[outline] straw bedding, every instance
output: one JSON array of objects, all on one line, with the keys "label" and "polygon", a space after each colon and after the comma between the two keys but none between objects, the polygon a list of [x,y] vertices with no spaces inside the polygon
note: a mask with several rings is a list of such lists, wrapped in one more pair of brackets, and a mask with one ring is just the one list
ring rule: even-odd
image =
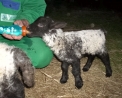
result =
[{"label": "straw bedding", "polygon": [[[54,58],[50,64],[46,68],[40,69],[36,69],[35,72],[35,81],[36,83],[34,87],[29,89],[25,88],[26,98],[118,98],[122,97],[122,77],[120,74],[119,76],[114,74],[114,71],[112,77],[108,78],[105,77],[104,65],[102,64],[100,60],[96,59],[94,61],[92,66],[88,72],[84,72],[82,71],[81,73],[84,83],[83,87],[81,89],[77,89],[74,85],[74,78],[72,75],[71,70],[71,66],[69,69],[69,79],[67,83],[63,84],[62,85],[59,81],[61,76],[61,73],[60,62],[58,61]],[[86,58],[83,58],[81,61],[81,70],[86,62]]]}]

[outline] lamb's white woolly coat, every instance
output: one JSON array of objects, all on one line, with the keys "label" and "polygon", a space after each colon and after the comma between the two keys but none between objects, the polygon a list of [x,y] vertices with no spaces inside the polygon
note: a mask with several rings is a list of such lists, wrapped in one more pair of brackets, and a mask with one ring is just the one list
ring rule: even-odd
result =
[{"label": "lamb's white woolly coat", "polygon": [[24,98],[25,94],[24,96],[24,86],[21,80],[18,76],[18,71],[20,68],[21,72],[23,81],[26,86],[31,87],[34,85],[34,69],[29,58],[27,57],[26,53],[25,53],[20,49],[14,46],[9,46],[8,44],[4,43],[0,43],[0,98]]},{"label": "lamb's white woolly coat", "polygon": [[4,43],[0,43],[0,84],[3,80],[3,78],[6,74],[6,78],[9,82],[11,76],[13,76],[13,75],[17,69],[15,68],[17,68],[14,63],[13,51],[12,53],[11,50],[16,47],[12,46],[8,46],[8,45]]},{"label": "lamb's white woolly coat", "polygon": [[[69,62],[72,62],[73,60],[71,56],[72,53],[72,56],[77,56],[75,57],[80,58],[85,54],[89,54],[94,55],[96,54],[105,52],[105,35],[103,31],[99,29],[97,30],[85,30],[77,31],[67,32],[63,32],[62,29],[56,29],[56,31],[53,31],[57,33],[53,33],[52,34],[53,30],[50,30],[50,33],[44,35],[43,38],[43,39],[47,44],[54,52],[55,56],[56,54],[57,56],[60,60],[65,60]],[[70,57],[68,56],[69,54],[70,56]]]}]

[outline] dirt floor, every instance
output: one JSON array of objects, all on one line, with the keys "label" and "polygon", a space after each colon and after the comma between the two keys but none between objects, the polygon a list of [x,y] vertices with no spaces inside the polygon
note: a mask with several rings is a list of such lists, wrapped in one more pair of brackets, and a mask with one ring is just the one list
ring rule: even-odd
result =
[{"label": "dirt floor", "polygon": [[[94,61],[92,65],[92,66],[88,72],[84,72],[82,71],[81,75],[83,79],[84,83],[83,87],[81,89],[77,89],[74,85],[74,78],[71,73],[71,66],[69,69],[69,79],[67,83],[63,84],[62,85],[59,81],[61,76],[61,73],[60,62],[58,61],[54,58],[51,63],[51,64],[46,67],[47,68],[40,69],[36,69],[35,72],[35,81],[36,83],[34,87],[29,89],[25,88],[26,98],[122,98],[122,76],[118,74],[118,75],[113,72],[113,76],[109,78],[106,78],[105,75],[104,66],[101,62],[100,60],[96,59]],[[83,66],[86,62],[86,58],[83,58],[81,61],[81,68],[83,68]]]}]

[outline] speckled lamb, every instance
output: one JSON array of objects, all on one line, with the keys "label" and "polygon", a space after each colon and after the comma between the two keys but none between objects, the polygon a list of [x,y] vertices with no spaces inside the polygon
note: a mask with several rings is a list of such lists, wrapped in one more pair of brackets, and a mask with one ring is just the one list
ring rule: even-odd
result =
[{"label": "speckled lamb", "polygon": [[25,98],[24,87],[24,86],[19,76],[18,71],[18,70],[21,71],[22,77],[22,79],[24,83],[27,87],[31,87],[34,86],[34,69],[30,61],[30,60],[24,52],[18,48],[14,47],[15,46],[10,46],[4,43],[0,43],[0,98]]},{"label": "speckled lamb", "polygon": [[106,69],[106,76],[109,77],[112,75],[112,70],[110,64],[109,55],[106,49],[105,42],[105,36],[103,31],[99,29],[97,30],[83,30],[79,31],[63,32],[64,31],[60,28],[64,28],[66,25],[66,23],[64,23],[54,22],[51,18],[47,17],[43,17],[45,18],[41,18],[34,23],[30,25],[29,30],[32,33],[27,36],[32,37],[37,36],[42,38],[51,49],[57,57],[62,63],[61,66],[62,72],[62,76],[60,80],[61,83],[63,83],[67,82],[68,78],[68,66],[71,65],[72,67],[72,72],[74,76],[75,80],[75,85],[77,88],[81,88],[83,86],[83,82],[81,76],[80,63],[80,59],[83,57],[87,56],[88,58],[88,59],[84,67],[83,66],[83,71],[88,71],[93,61],[96,56],[101,59],[101,60],[104,64]]}]

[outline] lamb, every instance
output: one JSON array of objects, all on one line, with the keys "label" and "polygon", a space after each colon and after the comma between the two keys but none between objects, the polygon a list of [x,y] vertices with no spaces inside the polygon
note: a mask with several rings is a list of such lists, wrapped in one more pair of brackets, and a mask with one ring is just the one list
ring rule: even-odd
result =
[{"label": "lamb", "polygon": [[[25,53],[20,49],[14,46],[9,46],[8,44],[4,43],[0,43],[0,63],[1,61],[0,66],[0,98],[25,98],[24,88],[23,81],[25,85],[25,86],[29,87],[33,87],[34,85],[34,68],[31,63],[30,59],[27,57],[26,53]],[[20,72],[22,76],[22,81],[21,81],[20,77],[21,78],[19,74],[17,73]]]},{"label": "lamb", "polygon": [[66,27],[66,23],[60,22],[54,22],[51,18],[47,17],[44,17],[40,18],[34,23],[30,25],[28,29],[31,33],[27,36],[31,37],[38,36],[36,37],[41,37],[54,53],[56,56],[61,62],[62,75],[60,81],[62,83],[66,83],[68,79],[68,68],[70,64],[72,67],[72,74],[74,75],[75,81],[75,85],[79,90],[83,85],[83,81],[81,77],[80,60],[83,57],[88,57],[88,59],[84,67],[83,66],[83,71],[88,71],[92,64],[92,63],[96,56],[97,57],[104,63],[106,71],[106,77],[110,77],[112,74],[112,70],[110,64],[109,54],[108,53],[105,44],[105,40],[106,42],[104,31],[103,31],[100,29],[94,30],[90,29],[88,30],[74,31],[68,32],[64,32],[62,28]]}]

